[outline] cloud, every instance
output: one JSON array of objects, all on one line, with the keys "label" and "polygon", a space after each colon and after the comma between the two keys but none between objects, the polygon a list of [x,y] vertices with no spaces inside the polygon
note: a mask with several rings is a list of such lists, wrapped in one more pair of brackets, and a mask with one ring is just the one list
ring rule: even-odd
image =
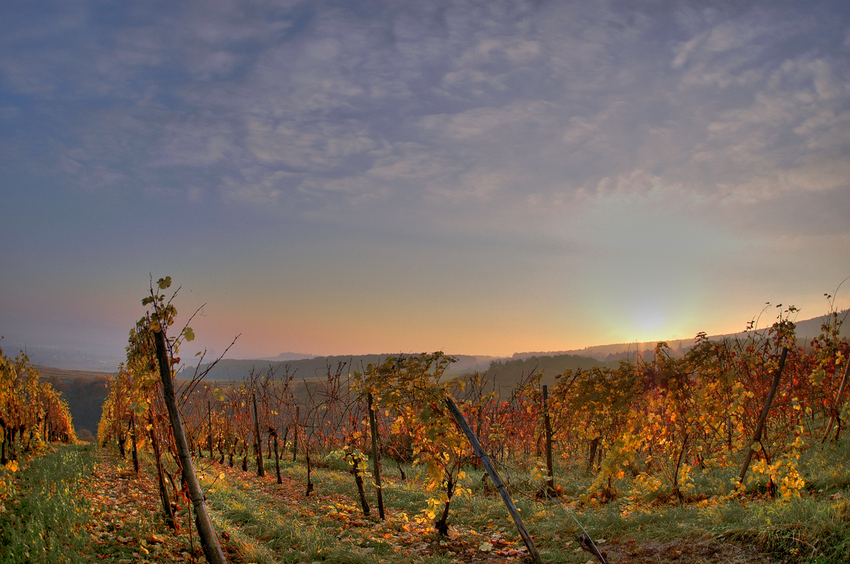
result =
[{"label": "cloud", "polygon": [[[823,60],[809,61],[804,58],[787,61],[757,85],[751,103],[715,113],[711,122],[706,125],[707,132],[694,155],[700,161],[724,162],[729,174],[738,178],[737,197],[750,202],[778,196],[790,190],[814,190],[838,187],[835,181],[827,181],[815,168],[826,171],[840,167],[850,143],[846,125],[847,116],[837,108],[850,99],[844,89],[830,88],[831,96],[823,97],[818,92],[818,77],[832,74],[830,65]],[[818,163],[817,168],[806,164],[814,158]]]},{"label": "cloud", "polygon": [[242,58],[231,52],[219,50],[211,53],[203,53],[193,65],[193,73],[198,79],[202,80],[226,76],[234,70],[241,62]]},{"label": "cloud", "polygon": [[[246,7],[236,1],[183,7],[173,18],[149,6],[128,11],[120,22],[106,24],[94,17],[94,8],[68,11],[30,26],[3,44],[13,48],[0,58],[5,87],[30,101],[49,98],[51,115],[64,123],[63,135],[48,135],[60,158],[54,166],[86,185],[173,186],[195,201],[200,191],[263,208],[276,206],[290,215],[313,214],[323,206],[337,215],[366,205],[455,206],[457,214],[473,215],[475,205],[496,217],[571,214],[576,206],[598,206],[604,199],[672,192],[697,207],[713,202],[744,207],[799,192],[840,190],[848,146],[848,65],[837,53],[806,48],[816,33],[813,17],[790,18],[787,11],[748,6],[722,7],[682,4],[672,12],[641,3],[625,7],[575,3],[446,3],[384,4],[373,11],[362,6],[292,3]],[[63,42],[42,41],[38,49],[25,49],[25,43],[49,37],[54,29]],[[16,105],[16,120],[35,118],[32,108]]]},{"label": "cloud", "polygon": [[429,146],[423,143],[405,142],[397,142],[392,145],[391,151],[377,158],[367,174],[379,182],[389,184],[397,182],[407,185],[414,183],[421,183],[426,186],[442,182],[447,182],[462,169],[456,161],[450,160],[445,153],[434,153]]},{"label": "cloud", "polygon": [[227,158],[236,156],[240,151],[233,145],[234,137],[231,127],[228,123],[196,118],[180,122],[169,123],[165,127],[160,139],[159,157],[154,156],[149,165],[156,167],[162,166],[181,167],[209,167]]},{"label": "cloud", "polygon": [[[7,173],[5,229],[16,257],[8,269],[24,280],[4,294],[22,305],[33,297],[24,278],[34,257],[72,264],[80,281],[95,271],[108,287],[124,287],[131,273],[173,267],[219,289],[212,301],[259,314],[269,328],[285,325],[309,332],[307,350],[332,349],[363,329],[357,347],[380,348],[370,334],[416,334],[417,342],[441,340],[453,330],[445,320],[478,319],[484,333],[513,335],[466,341],[504,349],[536,335],[555,343],[580,322],[597,329],[636,309],[642,316],[715,315],[718,303],[738,307],[761,291],[772,300],[805,272],[803,284],[817,285],[846,268],[850,146],[848,15],[836,5],[678,2],[673,7],[648,1],[622,3],[428,0],[420,2],[251,2],[215,0],[177,5],[58,3],[36,8],[21,3],[0,25],[0,162]],[[393,325],[392,311],[371,327],[369,316],[388,300],[411,304],[404,327]],[[339,311],[356,321],[340,330]],[[315,344],[331,333],[337,344]],[[60,273],[52,263],[37,271]]]},{"label": "cloud", "polygon": [[538,128],[548,123],[547,117],[552,115],[550,105],[537,101],[520,100],[499,108],[477,108],[452,114],[433,114],[420,119],[420,127],[431,136],[441,137],[455,141],[475,141],[476,143],[499,140],[499,135],[503,139],[507,136],[519,134],[525,130]]},{"label": "cloud", "polygon": [[248,149],[259,162],[268,165],[279,165],[299,171],[320,173],[341,165],[349,157],[367,152],[374,147],[374,142],[364,130],[353,130],[349,127],[324,121],[316,123],[295,124],[284,122],[273,125],[252,119],[247,124],[248,132],[246,143]]},{"label": "cloud", "polygon": [[291,191],[290,185],[292,180],[301,181],[295,175],[281,171],[271,172],[258,167],[242,169],[238,176],[226,176],[221,185],[221,194],[226,202],[237,202],[259,207],[277,207],[283,199],[286,193]]}]

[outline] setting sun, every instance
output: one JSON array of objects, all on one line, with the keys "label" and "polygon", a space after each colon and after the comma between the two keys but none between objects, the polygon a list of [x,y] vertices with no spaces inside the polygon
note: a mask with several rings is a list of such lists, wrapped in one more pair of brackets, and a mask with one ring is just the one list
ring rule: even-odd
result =
[{"label": "setting sun", "polygon": [[638,330],[637,339],[635,340],[644,341],[651,340],[657,338],[662,338],[668,333],[665,326],[667,319],[659,309],[652,309],[648,308],[643,310],[638,311],[635,320],[635,324]]}]

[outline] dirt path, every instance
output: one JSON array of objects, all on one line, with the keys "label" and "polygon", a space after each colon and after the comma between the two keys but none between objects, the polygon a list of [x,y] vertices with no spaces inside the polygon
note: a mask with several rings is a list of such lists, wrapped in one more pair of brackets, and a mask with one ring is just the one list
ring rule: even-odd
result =
[{"label": "dirt path", "polygon": [[764,554],[754,547],[716,540],[694,541],[678,541],[665,542],[624,543],[608,549],[610,564],[733,564],[782,564],[783,561],[774,559]]},{"label": "dirt path", "polygon": [[[131,461],[124,461],[102,449],[95,449],[94,455],[97,459],[97,464],[87,488],[82,493],[91,502],[92,520],[89,531],[95,559],[118,563],[201,562],[205,561],[196,535],[189,537],[190,528],[185,510],[178,514],[179,532],[173,531],[166,527],[162,519],[156,483],[143,471],[139,477],[134,474]],[[227,558],[232,562],[241,562],[240,558],[231,551]]]},{"label": "dirt path", "polygon": [[[485,564],[527,561],[527,551],[515,539],[475,531],[465,527],[453,530],[450,539],[440,539],[431,534],[429,525],[417,523],[389,508],[386,522],[363,517],[359,505],[349,497],[320,489],[307,499],[304,495],[304,483],[285,476],[281,485],[277,484],[272,474],[260,479],[252,473],[207,463],[199,465],[199,471],[221,478],[251,497],[257,512],[274,512],[303,525],[323,523],[353,553],[368,554],[376,544],[389,544],[388,561],[414,563],[430,556],[440,555],[451,561],[466,564]],[[180,532],[169,531],[162,520],[156,484],[148,474],[134,475],[131,461],[123,461],[102,449],[96,449],[97,464],[91,482],[83,494],[91,501],[93,520],[90,530],[95,559],[114,563],[205,562],[196,534],[190,540],[188,517],[184,507],[178,514]],[[625,539],[609,539],[601,546],[611,564],[782,564],[782,560],[772,559],[754,547],[718,540],[681,540],[666,542],[636,542]],[[224,529],[218,533],[230,563],[245,562],[235,548],[237,544]],[[575,548],[574,562],[596,562],[587,552],[582,551],[574,541],[564,540]],[[328,520],[336,524],[329,527]]]},{"label": "dirt path", "polygon": [[365,555],[374,550],[384,550],[388,561],[413,564],[429,557],[440,555],[452,561],[467,564],[509,563],[522,561],[527,553],[520,540],[511,535],[489,534],[461,526],[452,526],[450,538],[439,538],[430,522],[417,522],[415,516],[406,514],[393,507],[386,506],[386,520],[380,521],[377,517],[377,507],[371,507],[371,516],[365,517],[359,504],[352,496],[334,492],[318,483],[314,492],[307,498],[304,482],[287,475],[282,476],[282,484],[277,484],[273,471],[261,478],[250,472],[213,464],[208,466],[208,474],[222,473],[226,481],[251,497],[256,513],[278,513],[286,519],[311,527],[315,526],[326,530],[351,553]]}]

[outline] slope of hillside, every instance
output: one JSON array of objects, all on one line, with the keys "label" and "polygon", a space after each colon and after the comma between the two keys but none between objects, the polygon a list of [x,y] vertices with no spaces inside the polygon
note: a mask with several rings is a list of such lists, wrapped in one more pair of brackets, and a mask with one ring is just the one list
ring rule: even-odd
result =
[{"label": "slope of hillside", "polygon": [[[594,358],[600,361],[613,362],[623,359],[635,359],[637,354],[649,351],[654,351],[657,341],[623,343],[591,346],[581,349],[562,351],[515,353],[512,358],[520,360],[535,357],[566,355],[575,355]],[[796,323],[796,333],[801,345],[807,344],[821,333],[821,326],[824,321],[824,316],[794,322]],[[669,339],[665,341],[675,353],[682,354],[695,345],[695,338],[687,339]],[[850,338],[850,326],[847,322],[850,310],[839,311],[839,320],[844,320],[840,334],[842,338]],[[708,336],[712,340],[746,338],[746,331],[735,333]],[[761,323],[758,330],[766,331],[770,324]]]},{"label": "slope of hillside", "polygon": [[[224,359],[211,369],[206,378],[212,380],[244,380],[252,373],[266,376],[271,371],[278,379],[288,375],[298,379],[310,380],[325,377],[330,373],[340,372],[344,374],[355,371],[364,371],[370,363],[379,364],[388,357],[399,355],[395,354],[346,355],[334,356],[327,356],[288,361],[280,361],[265,359]],[[485,356],[455,355],[457,362],[453,364],[447,374],[451,375],[487,370],[495,357]],[[178,374],[178,378],[190,378],[195,372],[195,367],[188,367]],[[210,365],[201,365],[200,371],[204,370]]]},{"label": "slope of hillside", "polygon": [[493,361],[484,376],[500,386],[512,387],[531,374],[540,374],[542,384],[553,385],[556,377],[568,370],[586,370],[598,366],[614,366],[617,362],[606,362],[587,356],[564,354],[560,355],[544,355]]}]

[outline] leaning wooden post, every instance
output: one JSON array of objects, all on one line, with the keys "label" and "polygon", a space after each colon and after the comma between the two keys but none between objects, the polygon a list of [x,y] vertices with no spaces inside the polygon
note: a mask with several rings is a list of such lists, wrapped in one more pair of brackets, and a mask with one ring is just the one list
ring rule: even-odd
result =
[{"label": "leaning wooden post", "polygon": [[788,351],[788,347],[783,347],[777,370],[774,377],[772,384],[765,401],[757,426],[754,436],[748,447],[748,449],[738,481],[742,485],[745,477],[755,451],[753,449],[752,445],[760,441],[764,428],[767,416],[780,382],[781,375],[786,359]]},{"label": "leaning wooden post", "polygon": [[164,398],[171,423],[179,459],[182,467],[182,476],[188,487],[190,496],[195,512],[195,521],[203,550],[208,562],[212,564],[226,564],[226,560],[217,538],[213,524],[206,507],[203,494],[198,480],[195,474],[191,456],[177,405],[173,384],[171,366],[166,347],[165,338],[163,331],[153,331],[161,380],[163,385]]},{"label": "leaning wooden post", "polygon": [[479,442],[477,437],[465,420],[462,414],[450,397],[446,397],[444,401],[458,424],[466,435],[475,452],[485,467],[493,483],[497,488],[531,556],[533,562],[540,564],[541,558],[531,537],[524,525],[523,521],[506,488],[492,464],[488,456],[484,451]]},{"label": "leaning wooden post", "polygon": [[373,470],[375,481],[379,514],[381,520],[385,520],[384,508],[382,494],[380,467],[380,454],[378,446],[378,429],[373,408],[373,397],[370,392],[367,396],[367,406],[369,414],[372,446]]}]

